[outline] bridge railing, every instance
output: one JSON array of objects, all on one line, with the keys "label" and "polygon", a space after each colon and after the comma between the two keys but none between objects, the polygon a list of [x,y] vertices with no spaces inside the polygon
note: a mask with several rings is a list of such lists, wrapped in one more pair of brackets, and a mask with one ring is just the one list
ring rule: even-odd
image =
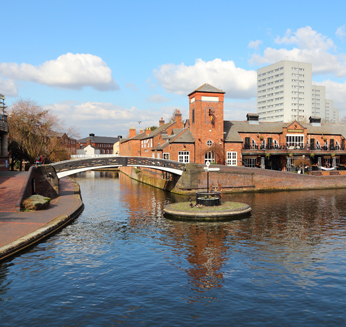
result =
[{"label": "bridge railing", "polygon": [[153,158],[145,157],[127,157],[127,165],[130,166],[146,166],[163,167],[184,171],[185,167],[185,163],[183,163],[175,161],[170,160]]},{"label": "bridge railing", "polygon": [[84,169],[88,168],[92,169],[96,167],[123,166],[134,166],[155,167],[159,167],[166,168],[160,170],[168,170],[167,168],[174,170],[184,171],[185,167],[185,163],[178,162],[164,159],[151,158],[143,157],[127,157],[114,155],[109,157],[86,158],[71,160],[63,161],[51,164],[55,169],[57,173],[73,170]]},{"label": "bridge railing", "polygon": [[109,157],[120,156],[117,154],[92,154],[88,155],[84,154],[79,154],[81,155],[71,155],[71,159],[75,159],[90,158],[96,158],[105,157]]}]

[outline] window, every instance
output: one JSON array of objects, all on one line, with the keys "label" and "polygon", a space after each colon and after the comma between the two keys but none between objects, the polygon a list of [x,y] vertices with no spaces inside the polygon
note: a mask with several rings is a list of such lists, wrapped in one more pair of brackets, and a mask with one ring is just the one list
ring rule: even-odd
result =
[{"label": "window", "polygon": [[208,160],[211,163],[215,163],[215,157],[214,152],[209,151],[209,153],[208,151],[205,155],[205,164]]},{"label": "window", "polygon": [[250,149],[250,137],[245,137],[245,142],[244,149]]},{"label": "window", "polygon": [[237,166],[237,152],[233,151],[229,152],[227,152],[227,165],[230,166]]},{"label": "window", "polygon": [[254,158],[244,158],[244,166],[247,167],[256,167],[256,159]]},{"label": "window", "polygon": [[185,163],[189,163],[189,151],[179,151],[178,154],[178,161],[181,162]]},{"label": "window", "polygon": [[286,138],[286,145],[289,147],[300,147],[304,146],[304,135],[287,135]]},{"label": "window", "polygon": [[160,159],[160,152],[157,153],[157,158]]},{"label": "window", "polygon": [[169,153],[163,153],[163,159],[169,160]]},{"label": "window", "polygon": [[269,137],[268,139],[267,137],[267,149],[272,149],[273,145],[272,147],[273,143],[273,139]]},{"label": "window", "polygon": [[192,109],[192,123],[195,123],[195,109]]},{"label": "window", "polygon": [[214,143],[210,140],[207,141],[207,146],[209,147]]},{"label": "window", "polygon": [[266,140],[265,139],[261,142],[260,149],[265,149],[266,145]]}]

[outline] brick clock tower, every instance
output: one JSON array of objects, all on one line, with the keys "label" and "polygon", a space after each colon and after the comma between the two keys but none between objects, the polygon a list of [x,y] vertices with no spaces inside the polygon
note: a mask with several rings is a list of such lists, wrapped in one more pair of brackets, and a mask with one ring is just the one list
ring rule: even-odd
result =
[{"label": "brick clock tower", "polygon": [[225,159],[223,151],[224,125],[224,96],[225,92],[214,87],[208,84],[205,84],[200,87],[188,95],[189,97],[189,110],[190,130],[195,139],[195,163],[205,163],[206,160],[214,161],[218,163],[223,163]]}]

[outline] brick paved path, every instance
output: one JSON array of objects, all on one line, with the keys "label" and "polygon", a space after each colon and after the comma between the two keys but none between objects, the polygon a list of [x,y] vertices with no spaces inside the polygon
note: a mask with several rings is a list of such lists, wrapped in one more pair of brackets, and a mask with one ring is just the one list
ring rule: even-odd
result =
[{"label": "brick paved path", "polygon": [[[0,212],[0,248],[5,245],[31,233],[58,217],[62,215],[69,215],[79,206],[81,202],[78,196],[74,194],[75,188],[75,184],[68,178],[60,179],[60,196],[52,201],[49,208],[50,209],[32,212],[15,212],[15,203],[17,199],[17,194],[18,185],[13,181],[19,182],[23,178],[16,175],[16,176],[6,180],[0,186],[4,195],[4,199],[1,199]],[[14,201],[11,196],[16,197]],[[4,188],[6,184],[8,188]],[[23,180],[26,180],[24,175]],[[8,201],[9,205],[6,204]]]},{"label": "brick paved path", "polygon": [[26,179],[28,172],[6,171],[0,171],[0,212],[15,212],[15,206],[20,194],[23,185]]}]

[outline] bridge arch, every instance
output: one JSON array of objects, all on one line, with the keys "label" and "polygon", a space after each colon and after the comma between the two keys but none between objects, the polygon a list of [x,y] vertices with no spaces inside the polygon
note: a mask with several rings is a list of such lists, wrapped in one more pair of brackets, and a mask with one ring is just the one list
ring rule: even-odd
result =
[{"label": "bridge arch", "polygon": [[186,164],[169,160],[143,157],[136,157],[114,156],[106,156],[108,157],[87,158],[72,160],[63,161],[50,164],[55,168],[58,178],[60,178],[81,172],[89,170],[127,166],[152,168],[153,169],[169,172],[177,175],[181,175],[185,169],[185,165]]}]

